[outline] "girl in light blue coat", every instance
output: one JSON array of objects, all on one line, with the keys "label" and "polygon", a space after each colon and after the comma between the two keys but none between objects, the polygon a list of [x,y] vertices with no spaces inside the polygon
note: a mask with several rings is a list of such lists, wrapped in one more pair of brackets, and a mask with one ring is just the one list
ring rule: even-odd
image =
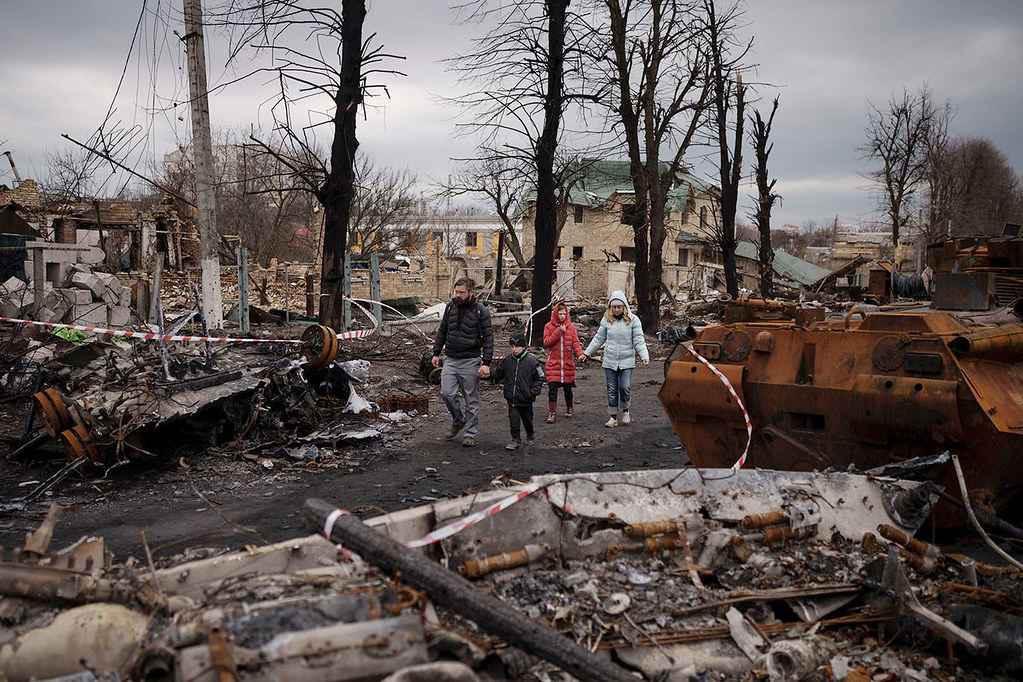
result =
[{"label": "girl in light blue coat", "polygon": [[640,319],[632,315],[623,292],[615,290],[609,299],[607,311],[595,336],[583,355],[590,358],[599,348],[604,347],[602,366],[605,370],[607,389],[609,418],[604,427],[618,427],[619,421],[624,425],[630,424],[631,377],[636,364],[636,354],[638,353],[643,365],[649,365],[649,354],[645,340]]}]

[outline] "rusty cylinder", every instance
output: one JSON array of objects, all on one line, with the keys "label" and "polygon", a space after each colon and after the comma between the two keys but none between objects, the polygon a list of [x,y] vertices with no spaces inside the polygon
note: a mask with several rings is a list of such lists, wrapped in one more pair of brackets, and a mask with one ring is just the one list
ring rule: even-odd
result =
[{"label": "rusty cylinder", "polygon": [[665,549],[675,549],[683,546],[683,541],[681,535],[668,535],[646,538],[644,542],[644,549],[648,552],[653,553]]},{"label": "rusty cylinder", "polygon": [[746,529],[763,528],[768,526],[772,526],[789,522],[789,517],[786,511],[779,510],[761,514],[754,514],[748,515],[740,521],[740,527]]},{"label": "rusty cylinder", "polygon": [[816,525],[793,529],[788,526],[774,526],[763,528],[760,532],[763,536],[763,541],[768,544],[784,541],[804,539],[816,535],[817,529]]},{"label": "rusty cylinder", "polygon": [[1015,362],[1023,358],[1023,324],[1008,324],[995,327],[983,328],[961,334],[953,338],[949,343],[949,347],[959,356],[966,357],[983,358],[1008,362]]},{"label": "rusty cylinder", "polygon": [[678,521],[670,520],[659,520],[661,521],[642,522],[629,525],[624,529],[624,533],[627,537],[634,538],[654,536],[677,532],[679,527]]},{"label": "rusty cylinder", "polygon": [[884,538],[888,540],[904,547],[909,551],[918,555],[925,555],[929,550],[930,544],[911,537],[903,531],[888,524],[880,524],[877,528],[880,535]]},{"label": "rusty cylinder", "polygon": [[548,547],[545,543],[537,545],[528,545],[521,550],[465,561],[458,569],[460,574],[470,578],[483,577],[491,572],[524,566],[543,557],[547,552]]}]

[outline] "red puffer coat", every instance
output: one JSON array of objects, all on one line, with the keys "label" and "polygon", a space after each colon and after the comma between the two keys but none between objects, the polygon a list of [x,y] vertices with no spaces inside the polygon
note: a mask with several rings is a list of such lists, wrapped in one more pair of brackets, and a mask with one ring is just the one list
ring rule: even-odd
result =
[{"label": "red puffer coat", "polygon": [[[575,359],[583,353],[577,329],[570,319],[568,306],[562,302],[557,302],[553,308],[550,321],[544,326],[543,343],[547,352],[547,358],[545,367],[547,382],[552,383],[560,383],[574,385],[575,379]],[[561,329],[556,317],[558,309],[564,309],[566,314],[564,323],[565,329]]]}]

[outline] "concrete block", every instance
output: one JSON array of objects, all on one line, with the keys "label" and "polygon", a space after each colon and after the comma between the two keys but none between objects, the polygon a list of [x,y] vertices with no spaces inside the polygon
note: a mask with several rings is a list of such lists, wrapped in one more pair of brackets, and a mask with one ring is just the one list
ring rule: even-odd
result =
[{"label": "concrete block", "polygon": [[11,277],[0,286],[0,297],[6,297],[23,291],[28,288],[28,284],[16,277]]},{"label": "concrete block", "polygon": [[19,298],[5,298],[0,300],[0,317],[23,319],[22,315],[23,307]]},{"label": "concrete block", "polygon": [[73,312],[73,321],[75,324],[91,326],[105,327],[108,322],[107,309],[105,304],[101,303],[91,303],[89,304],[76,306]]},{"label": "concrete block", "polygon": [[90,291],[95,299],[100,299],[106,288],[100,279],[93,273],[82,273],[78,272],[71,276],[71,284],[76,288],[85,289]]},{"label": "concrete block", "polygon": [[97,272],[93,273],[106,287],[110,287],[121,286],[115,275],[108,273]]},{"label": "concrete block", "polygon": [[126,307],[119,306],[108,309],[108,326],[112,328],[119,329],[127,327],[130,321],[130,308]]},{"label": "concrete block", "polygon": [[74,304],[74,297],[65,295],[63,292],[67,290],[56,289],[47,293],[44,298],[44,308],[49,310],[52,315],[52,319],[46,319],[38,318],[42,321],[55,321],[61,319],[70,311]]},{"label": "concrete block", "polygon": [[132,289],[129,287],[123,287],[120,294],[118,305],[124,307],[130,307],[132,303]]},{"label": "concrete block", "polygon": [[119,304],[119,297],[110,287],[105,287],[101,295],[101,299],[106,303],[108,307],[113,307]]},{"label": "concrete block", "polygon": [[85,289],[71,288],[73,289],[66,289],[66,291],[74,292],[75,298],[74,303],[82,305],[88,304],[92,302],[93,298],[91,290]]},{"label": "concrete block", "polygon": [[44,306],[36,312],[33,318],[38,321],[43,322],[57,322],[61,317],[54,311]]}]

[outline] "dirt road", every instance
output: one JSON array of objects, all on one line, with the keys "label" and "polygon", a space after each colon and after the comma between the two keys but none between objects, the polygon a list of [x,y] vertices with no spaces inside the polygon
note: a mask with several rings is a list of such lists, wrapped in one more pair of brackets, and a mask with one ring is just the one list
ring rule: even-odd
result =
[{"label": "dirt road", "polygon": [[[87,535],[102,536],[117,556],[141,555],[143,530],[156,556],[172,555],[192,546],[237,546],[277,541],[308,533],[301,520],[301,508],[306,497],[318,497],[368,516],[484,488],[504,474],[520,481],[539,473],[674,467],[686,463],[685,455],[656,398],[662,377],[661,362],[655,357],[649,368],[638,368],[634,376],[633,425],[607,429],[603,371],[596,362],[586,365],[579,373],[575,417],[565,420],[562,400],[556,424],[546,425],[546,390],[536,404],[537,438],[533,448],[515,453],[503,449],[509,438],[506,407],[498,385],[484,382],[481,412],[482,427],[474,449],[443,438],[450,422],[436,387],[410,380],[403,365],[375,362],[371,370],[373,381],[359,392],[373,400],[376,382],[401,382],[409,391],[431,391],[431,414],[394,427],[381,441],[352,446],[333,465],[321,468],[282,458],[254,461],[207,453],[189,457],[187,461],[167,461],[155,467],[129,466],[105,473],[96,470],[70,477],[44,499],[25,510],[0,514],[0,546],[9,547],[23,545],[25,531],[33,529],[45,514],[45,503],[53,499],[66,507],[51,546],[56,549]],[[0,491],[8,502],[34,487],[26,482],[45,480],[66,461],[22,466],[0,463]]]}]

